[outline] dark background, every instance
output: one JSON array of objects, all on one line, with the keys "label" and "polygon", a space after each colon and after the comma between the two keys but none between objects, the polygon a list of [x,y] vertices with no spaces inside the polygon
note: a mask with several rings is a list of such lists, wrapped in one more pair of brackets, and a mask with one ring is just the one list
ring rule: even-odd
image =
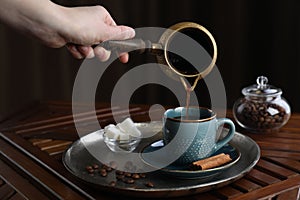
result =
[{"label": "dark background", "polygon": [[[235,100],[241,96],[241,89],[254,83],[258,76],[263,75],[268,76],[270,84],[277,86],[283,90],[283,95],[289,102],[293,112],[300,112],[300,19],[299,12],[300,0],[277,1],[271,0],[260,1],[256,0],[233,0],[229,1],[213,0],[208,1],[196,0],[187,0],[183,1],[177,0],[106,0],[101,1],[91,0],[56,0],[57,3],[67,6],[94,5],[99,4],[104,6],[111,14],[117,23],[131,26],[135,28],[146,27],[162,27],[167,28],[176,23],[184,21],[192,21],[200,24],[207,28],[215,37],[218,47],[218,56],[217,65],[223,79],[226,90],[228,107],[232,107]],[[71,100],[74,79],[82,61],[74,59],[65,48],[57,49],[50,49],[40,44],[36,41],[20,34],[0,24],[0,102],[0,116],[4,116],[33,101],[40,100]],[[130,62],[125,65],[115,61],[104,79],[106,95],[97,96],[97,101],[110,101],[110,91],[119,78],[127,69],[152,59],[144,55],[139,56],[131,56]],[[166,88],[145,86],[132,97],[132,103],[146,103],[150,104],[157,103],[174,105],[178,102],[173,100],[172,95]],[[205,92],[201,82],[196,90],[203,96],[203,104],[209,104]]]}]

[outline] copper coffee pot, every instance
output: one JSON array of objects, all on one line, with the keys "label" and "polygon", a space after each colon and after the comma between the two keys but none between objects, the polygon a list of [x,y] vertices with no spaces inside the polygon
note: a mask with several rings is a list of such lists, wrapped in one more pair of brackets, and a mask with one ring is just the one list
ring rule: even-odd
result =
[{"label": "copper coffee pot", "polygon": [[[169,66],[168,67],[164,67],[164,71],[170,76],[174,76],[174,73],[182,77],[191,78],[189,77],[194,77],[199,79],[204,77],[210,73],[216,62],[217,56],[217,46],[215,41],[211,33],[204,27],[196,23],[190,22],[182,22],[174,25],[170,27],[162,34],[158,42],[154,43],[150,41],[137,38],[126,40],[111,40],[103,42],[99,45],[108,50],[112,51],[125,52],[136,51],[139,53],[149,53],[153,54],[157,57],[158,63]],[[181,68],[180,70],[172,61],[173,58],[169,51],[169,47],[174,39],[175,34],[186,29],[194,29],[199,30],[205,33],[209,38],[213,48],[213,54],[211,62],[204,70],[199,71],[194,68],[183,72]]]}]

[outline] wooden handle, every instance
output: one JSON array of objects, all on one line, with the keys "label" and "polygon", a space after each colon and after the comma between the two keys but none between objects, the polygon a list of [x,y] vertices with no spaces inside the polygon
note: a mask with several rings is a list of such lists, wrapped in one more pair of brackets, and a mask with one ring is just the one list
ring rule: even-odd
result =
[{"label": "wooden handle", "polygon": [[140,53],[144,53],[146,50],[147,49],[151,48],[151,42],[148,40],[145,41],[141,39],[131,39],[127,40],[111,40],[105,41],[99,44],[99,45],[107,50],[112,51],[124,52],[137,51]]}]

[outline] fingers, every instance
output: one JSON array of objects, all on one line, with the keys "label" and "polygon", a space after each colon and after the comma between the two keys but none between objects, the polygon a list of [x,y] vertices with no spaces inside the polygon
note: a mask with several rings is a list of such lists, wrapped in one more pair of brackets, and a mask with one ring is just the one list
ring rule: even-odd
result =
[{"label": "fingers", "polygon": [[118,40],[124,40],[132,38],[135,36],[135,30],[130,27],[120,25],[122,26],[108,26],[105,30],[105,34],[107,34],[107,40],[113,40],[111,39]]},{"label": "fingers", "polygon": [[104,49],[103,47],[98,46],[94,48],[94,53],[97,58],[101,61],[104,62],[108,60],[110,58],[111,52]]},{"label": "fingers", "polygon": [[76,45],[71,44],[67,44],[66,46],[67,48],[74,58],[79,59],[85,58],[84,57],[77,48]]},{"label": "fingers", "polygon": [[[131,28],[126,26],[108,26],[110,27],[106,30],[111,33],[109,36],[108,40],[113,40],[111,39],[118,40],[124,40],[132,38],[135,36],[135,32],[134,29]],[[102,48],[96,53],[95,53],[98,58],[102,61],[105,61],[109,59],[110,54],[111,53]],[[126,52],[122,53],[117,53],[119,57],[120,62],[125,63],[127,63],[129,59],[129,54]],[[112,34],[113,33],[115,34]]]},{"label": "fingers", "polygon": [[[97,58],[102,62],[104,62],[108,60],[110,58],[111,52],[106,50],[102,47],[97,46],[97,47],[94,48],[94,53]],[[119,57],[120,62],[125,63],[127,63],[129,59],[129,54],[127,53],[117,53]]]},{"label": "fingers", "polygon": [[[92,58],[96,56],[101,62],[105,62],[106,61],[110,58],[111,52],[106,50],[102,47],[100,47],[98,46],[93,49],[92,47],[86,46],[79,46],[71,44],[67,44],[66,46],[74,58],[79,59],[88,58]],[[123,56],[122,54],[122,58],[120,57],[121,62],[125,63],[128,62],[128,55],[124,54]]]},{"label": "fingers", "polygon": [[[73,18],[74,16],[78,16],[75,21],[78,22],[75,27],[67,28],[62,30],[61,34],[65,42],[70,43],[66,45],[72,56],[78,59],[88,58],[92,58],[96,56],[100,61],[107,61],[112,53],[100,47],[93,48],[93,45],[98,44],[104,41],[109,40],[124,40],[132,38],[135,36],[135,32],[133,28],[126,26],[122,25],[118,26],[110,14],[104,7],[100,6],[95,6],[91,7],[80,7],[72,9],[64,10],[69,15]],[[121,62],[128,62],[128,53],[124,53],[119,56]]]},{"label": "fingers", "polygon": [[[111,52],[106,50],[103,48],[98,46],[94,48],[93,49],[92,45],[108,40],[124,40],[132,38],[135,36],[135,32],[133,28],[126,26],[117,26],[115,22],[106,10],[104,8],[104,16],[105,16],[103,20],[104,24],[102,24],[102,28],[98,30],[94,29],[97,34],[93,34],[97,36],[89,42],[78,42],[79,45],[71,44],[66,45],[72,56],[78,59],[88,58],[92,58],[96,56],[100,61],[104,62],[108,60],[111,54]],[[121,53],[123,54],[119,54],[119,58],[122,63],[124,63],[128,62],[128,53]],[[79,44],[84,44],[82,43],[86,43],[85,45],[81,45]]]},{"label": "fingers", "polygon": [[66,46],[68,50],[69,50],[73,57],[75,57],[77,59],[89,58],[93,58],[95,55],[92,47],[88,46],[80,46],[72,44],[67,44]]},{"label": "fingers", "polygon": [[[129,39],[135,36],[135,32],[134,29],[131,28],[126,26],[118,26],[112,25],[114,26],[108,26],[110,27],[108,31],[109,32],[111,32],[110,37],[109,39],[113,39],[122,40]],[[89,53],[89,55],[94,55],[91,57],[93,57],[96,56],[100,61],[104,62],[108,60],[110,58],[111,52],[104,49],[103,47],[98,46],[93,49],[93,53]],[[123,63],[127,63],[129,59],[129,57],[128,53],[121,53],[117,56],[119,56],[119,60]],[[82,49],[81,53],[84,55],[88,55],[83,53],[85,52],[84,51],[88,52],[87,51],[86,49]],[[86,58],[92,58],[90,57],[88,57]],[[111,34],[114,33],[116,34]]]},{"label": "fingers", "polygon": [[120,62],[125,63],[127,63],[129,59],[129,54],[127,53],[121,53],[120,52],[119,57]]},{"label": "fingers", "polygon": [[82,55],[87,58],[93,58],[95,56],[93,48],[90,46],[78,46],[77,48]]}]

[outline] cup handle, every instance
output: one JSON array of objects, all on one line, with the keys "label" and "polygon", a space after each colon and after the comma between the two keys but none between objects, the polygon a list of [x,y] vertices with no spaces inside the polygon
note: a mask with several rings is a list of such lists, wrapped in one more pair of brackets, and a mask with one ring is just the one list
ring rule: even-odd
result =
[{"label": "cup handle", "polygon": [[217,119],[217,128],[221,127],[220,126],[224,124],[228,124],[229,126],[229,131],[227,135],[221,140],[220,140],[216,143],[214,148],[214,152],[218,150],[226,144],[233,138],[235,131],[235,126],[232,120],[231,120],[227,118],[219,118],[221,119]]}]

